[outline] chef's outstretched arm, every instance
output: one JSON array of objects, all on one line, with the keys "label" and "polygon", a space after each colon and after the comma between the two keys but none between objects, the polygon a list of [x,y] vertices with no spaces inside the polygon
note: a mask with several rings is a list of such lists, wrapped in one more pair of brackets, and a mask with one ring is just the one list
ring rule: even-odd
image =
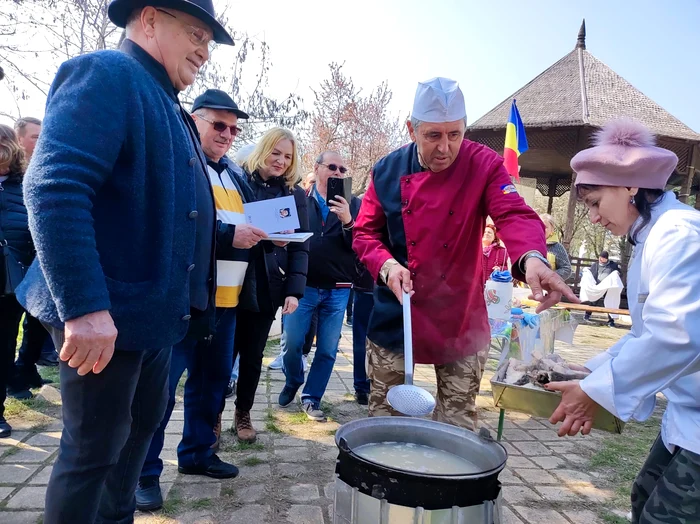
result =
[{"label": "chef's outstretched arm", "polygon": [[[538,215],[517,192],[499,156],[492,163],[488,180],[483,197],[484,209],[493,220],[507,248],[513,262],[512,273],[516,279],[527,282],[533,292],[533,298],[539,302],[538,313],[558,303],[563,295],[576,304],[579,300],[561,278],[542,259],[546,260],[547,251],[543,224]],[[541,259],[529,255],[537,253]],[[549,292],[545,297],[543,291]]]}]

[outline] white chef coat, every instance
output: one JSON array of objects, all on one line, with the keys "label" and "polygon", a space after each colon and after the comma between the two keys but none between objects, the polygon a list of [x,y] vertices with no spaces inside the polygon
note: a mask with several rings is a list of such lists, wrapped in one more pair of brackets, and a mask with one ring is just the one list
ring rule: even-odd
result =
[{"label": "white chef coat", "polygon": [[[595,402],[625,421],[631,418],[642,421],[650,417],[655,407],[656,394],[660,392],[669,400],[663,417],[661,435],[664,443],[671,453],[675,445],[700,455],[700,212],[677,201],[673,192],[666,192],[652,208],[650,223],[639,232],[628,270],[628,300],[633,324],[631,331],[607,351],[591,359],[586,365],[593,373],[580,382],[581,387]],[[640,217],[632,230],[642,221]]]}]

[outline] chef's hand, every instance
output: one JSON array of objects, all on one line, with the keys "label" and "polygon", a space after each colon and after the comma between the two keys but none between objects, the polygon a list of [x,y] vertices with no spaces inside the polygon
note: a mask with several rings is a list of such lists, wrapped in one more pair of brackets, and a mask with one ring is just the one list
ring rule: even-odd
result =
[{"label": "chef's hand", "polygon": [[[272,241],[272,242],[275,246],[282,247],[286,247],[289,243],[288,241]],[[287,231],[282,231],[281,234],[291,234],[295,232],[292,230],[285,230]]]},{"label": "chef's hand", "polygon": [[283,315],[290,314],[294,313],[298,307],[298,299],[292,296],[288,296],[285,300],[284,306],[282,312]]},{"label": "chef's hand", "polygon": [[113,356],[115,343],[118,333],[109,311],[105,310],[88,314],[65,322],[65,339],[59,355],[61,360],[68,363],[70,367],[77,368],[77,373],[82,376],[86,375],[91,371],[96,374],[104,370]]},{"label": "chef's hand", "polygon": [[350,212],[349,203],[341,196],[336,196],[335,198],[329,201],[329,207],[330,211],[337,215],[342,224],[346,226],[352,222],[352,216]]},{"label": "chef's hand", "polygon": [[269,236],[262,230],[249,224],[240,224],[235,227],[233,242],[233,247],[240,249],[249,249],[256,245],[261,240]]},{"label": "chef's hand", "polygon": [[[573,303],[580,303],[580,301],[557,273],[548,267],[540,260],[536,258],[530,258],[525,261],[526,281],[532,292],[529,298],[541,303],[536,309],[537,314],[557,304],[561,299],[563,295]],[[544,295],[543,290],[547,290],[548,294]]]},{"label": "chef's hand", "polygon": [[390,269],[387,278],[387,285],[392,291],[398,299],[400,304],[403,304],[403,292],[409,293],[413,296],[413,284],[409,270],[400,264],[394,264]]},{"label": "chef's hand", "polygon": [[549,419],[550,423],[555,424],[562,421],[563,423],[558,432],[559,438],[566,435],[574,436],[580,431],[584,436],[590,433],[593,421],[599,405],[589,397],[581,388],[578,381],[567,381],[565,382],[552,382],[545,385],[545,389],[552,391],[558,391],[562,393],[562,398],[557,408]]}]

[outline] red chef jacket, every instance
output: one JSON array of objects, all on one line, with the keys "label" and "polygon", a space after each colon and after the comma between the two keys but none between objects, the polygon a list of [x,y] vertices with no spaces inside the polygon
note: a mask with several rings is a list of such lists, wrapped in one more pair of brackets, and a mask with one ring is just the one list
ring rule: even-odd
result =
[{"label": "red chef jacket", "polygon": [[[481,241],[486,216],[491,216],[514,264],[527,252],[535,250],[546,256],[544,227],[538,216],[517,193],[499,155],[481,144],[464,139],[457,157],[449,168],[439,173],[428,172],[419,164],[416,144],[411,144],[391,153],[376,164],[355,225],[353,247],[376,281],[383,264],[392,257],[411,271],[415,294],[412,300],[412,317],[414,358],[417,363],[440,364],[451,363],[486,348],[491,338],[483,292],[483,258]],[[367,336],[375,343],[392,351],[403,352],[402,310],[396,297],[382,281],[375,291],[375,304]],[[512,269],[516,278],[525,279],[515,265]]]}]

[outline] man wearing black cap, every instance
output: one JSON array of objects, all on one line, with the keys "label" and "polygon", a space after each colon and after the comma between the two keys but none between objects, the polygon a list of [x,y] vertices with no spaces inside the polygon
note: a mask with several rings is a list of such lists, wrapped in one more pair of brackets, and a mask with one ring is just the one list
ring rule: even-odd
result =
[{"label": "man wearing black cap", "polygon": [[25,180],[25,200],[38,256],[17,292],[18,301],[47,327],[60,351],[60,373],[64,431],[46,494],[44,524],[133,522],[135,488],[149,443],[165,412],[171,347],[194,329],[209,332],[209,310],[213,313],[215,214],[212,192],[206,176],[207,167],[193,121],[180,106],[178,93],[193,83],[200,68],[208,59],[211,41],[232,44],[232,38],[216,20],[211,0],[114,0],[109,7],[110,20],[127,31],[120,51],[100,51],[72,59],[61,65],[48,95],[43,129]]},{"label": "man wearing black cap", "polygon": [[184,423],[182,439],[178,447],[178,470],[182,473],[208,476],[214,478],[234,478],[238,473],[236,466],[221,461],[211,448],[216,441],[215,430],[220,431],[219,416],[232,370],[236,311],[248,263],[248,250],[267,235],[261,230],[245,223],[243,203],[254,199],[249,189],[232,171],[230,161],[225,155],[240,130],[237,125],[239,118],[249,118],[224,91],[210,89],[195,99],[192,109],[195,123],[200,136],[203,151],[206,156],[209,179],[215,199],[217,226],[217,249],[216,331],[214,337],[189,336],[173,347],[169,379],[169,400],[165,415],[152,439],[141,474],[136,492],[137,510],[152,511],[161,507],[163,502],[159,481],[164,466],[160,456],[164,443],[165,431],[174,407],[177,386],[186,368],[188,372],[184,388]]}]

